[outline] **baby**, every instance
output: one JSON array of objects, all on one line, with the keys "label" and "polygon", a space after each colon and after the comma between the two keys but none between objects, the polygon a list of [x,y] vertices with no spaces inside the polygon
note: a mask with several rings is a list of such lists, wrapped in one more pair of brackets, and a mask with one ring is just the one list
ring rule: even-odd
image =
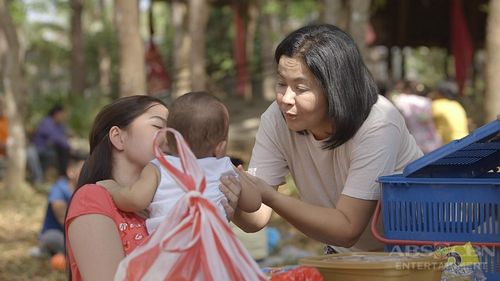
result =
[{"label": "baby", "polygon": [[[204,92],[190,92],[176,99],[170,108],[167,122],[167,126],[180,132],[196,157],[198,164],[204,172],[206,179],[206,188],[203,195],[215,204],[221,215],[226,216],[222,202],[225,198],[224,194],[218,189],[220,176],[227,173],[234,173],[230,158],[226,154],[229,120],[228,110],[222,102],[214,96]],[[97,182],[108,190],[118,208],[123,211],[136,212],[148,208],[150,217],[146,221],[146,227],[150,234],[154,231],[177,202],[186,193],[177,184],[164,167],[155,159],[146,166],[141,173],[140,178],[131,186],[125,187],[119,186],[114,180],[106,180]],[[247,212],[253,212],[259,209],[261,204],[260,193],[242,188],[237,207]],[[170,132],[167,136],[168,150],[172,155],[166,155],[167,161],[177,168],[182,168],[174,137]]]}]

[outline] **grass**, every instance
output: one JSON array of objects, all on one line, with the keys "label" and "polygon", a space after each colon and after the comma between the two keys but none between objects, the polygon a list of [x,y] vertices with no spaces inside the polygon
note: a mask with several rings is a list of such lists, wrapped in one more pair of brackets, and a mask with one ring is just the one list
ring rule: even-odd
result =
[{"label": "grass", "polygon": [[[52,281],[67,280],[66,273],[54,270],[50,268],[49,260],[33,258],[28,255],[29,248],[37,245],[37,236],[41,226],[46,206],[46,194],[34,192],[30,187],[20,186],[21,192],[16,192],[16,196],[3,197],[0,201],[0,280],[10,280],[8,281],[27,280],[39,281],[48,280]],[[0,192],[4,192],[1,185]]]}]

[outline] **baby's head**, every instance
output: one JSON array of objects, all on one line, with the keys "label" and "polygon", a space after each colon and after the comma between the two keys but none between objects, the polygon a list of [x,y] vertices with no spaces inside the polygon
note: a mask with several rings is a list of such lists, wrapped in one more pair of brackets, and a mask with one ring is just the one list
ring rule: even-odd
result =
[{"label": "baby's head", "polygon": [[[216,97],[206,92],[201,91],[199,92],[190,92],[181,96],[174,101],[169,109],[169,115],[167,121],[167,126],[180,132],[197,158],[211,157],[215,157],[219,158],[225,156],[227,141],[229,122],[229,116],[228,111],[224,104]],[[167,134],[169,149],[172,153],[177,154],[177,150],[176,143],[172,134]]]}]

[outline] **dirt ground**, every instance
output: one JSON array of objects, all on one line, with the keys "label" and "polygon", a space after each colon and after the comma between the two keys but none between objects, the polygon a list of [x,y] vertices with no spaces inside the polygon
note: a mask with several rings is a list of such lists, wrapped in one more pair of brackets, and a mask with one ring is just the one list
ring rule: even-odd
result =
[{"label": "dirt ground", "polygon": [[[46,206],[46,194],[42,192],[35,192],[31,186],[22,185],[22,193],[15,198],[8,198],[0,199],[0,280],[13,281],[21,280],[50,281],[67,280],[66,273],[51,269],[50,265],[48,260],[33,258],[28,255],[29,249],[37,244],[37,235],[41,225]],[[267,108],[269,102],[260,100],[250,103],[246,103],[239,99],[225,100],[231,115],[228,154],[240,158],[247,164],[250,157],[256,131],[258,127],[260,114]],[[270,225],[277,228],[281,234],[282,238],[277,250],[288,245],[316,254],[321,252],[322,245],[307,238],[277,216],[274,216]],[[293,182],[283,188],[284,192],[294,195]],[[3,185],[0,181],[0,191]]]},{"label": "dirt ground", "polygon": [[32,258],[28,254],[29,249],[37,244],[36,238],[41,225],[46,206],[46,194],[34,192],[30,187],[23,186],[22,194],[17,198],[5,198],[0,200],[0,280],[11,281],[32,280],[37,281],[48,280],[52,281],[67,280],[66,276],[63,272],[52,270],[48,260]]}]

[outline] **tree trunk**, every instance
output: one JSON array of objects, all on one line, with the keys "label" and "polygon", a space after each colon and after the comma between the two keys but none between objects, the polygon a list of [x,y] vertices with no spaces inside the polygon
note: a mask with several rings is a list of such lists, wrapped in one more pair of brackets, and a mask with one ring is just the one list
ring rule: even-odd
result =
[{"label": "tree trunk", "polygon": [[22,112],[18,108],[22,108],[21,99],[24,95],[22,87],[25,82],[22,76],[20,47],[16,30],[7,7],[5,0],[0,0],[0,35],[4,37],[7,44],[7,48],[3,56],[0,56],[2,69],[3,87],[5,98],[5,105],[7,117],[9,121],[9,140],[7,144],[7,156],[8,160],[5,181],[5,194],[14,193],[20,190],[25,178],[26,166],[26,140]]},{"label": "tree trunk", "polygon": [[209,12],[209,7],[206,0],[189,0],[189,33],[191,40],[190,69],[191,67],[191,85],[192,91],[207,90],[207,80],[205,54],[205,29],[207,24]]},{"label": "tree trunk", "polygon": [[352,0],[348,1],[342,0],[323,0],[323,12],[321,16],[323,22],[335,25],[350,34],[356,43],[363,57],[366,58],[366,44],[365,40],[366,28],[369,21],[370,13],[369,8],[370,10],[371,0]]},{"label": "tree trunk", "polygon": [[[276,36],[278,27],[277,18],[269,13],[262,12],[260,16],[261,17],[259,30],[261,43],[261,66],[262,88],[262,95],[266,101],[271,101],[275,99],[275,82],[276,84],[275,76],[276,68],[273,54],[275,48],[275,44],[274,40]],[[261,7],[265,5],[266,0],[258,0]]]},{"label": "tree trunk", "polygon": [[171,1],[171,15],[174,28],[174,35],[172,53],[173,63],[172,80],[172,88],[173,98],[178,97],[190,91],[191,90],[190,79],[191,75],[190,62],[191,39],[187,30],[187,5],[182,1]]},{"label": "tree trunk", "polygon": [[85,80],[86,76],[85,65],[85,55],[83,43],[82,17],[83,5],[83,0],[71,0],[70,2],[72,14],[71,15],[71,43],[72,47],[71,52],[71,93],[77,95],[83,95],[85,87]]},{"label": "tree trunk", "polygon": [[[111,58],[107,48],[102,42],[99,42],[98,50],[99,62],[99,88],[102,95],[109,96],[111,93]],[[99,4],[98,9],[96,12],[96,18],[93,20],[101,20],[104,31],[109,25],[109,20],[108,16],[106,12],[106,7],[103,0],[99,0]]]},{"label": "tree trunk", "polygon": [[249,0],[248,3],[248,9],[247,13],[248,21],[247,19],[246,40],[246,47],[247,69],[248,76],[247,81],[245,88],[245,100],[249,101],[253,99],[253,84],[252,73],[254,73],[252,66],[254,50],[255,41],[257,30],[257,26],[259,15],[259,10],[257,4],[257,0]]},{"label": "tree trunk", "polygon": [[366,61],[366,40],[365,42],[366,29],[369,22],[370,12],[370,0],[352,0],[348,2],[350,6],[349,12],[350,11],[348,31],[356,43],[360,52]]},{"label": "tree trunk", "polygon": [[236,68],[235,79],[235,90],[237,95],[244,98],[247,102],[251,100],[251,92],[248,65],[247,38],[247,25],[245,20],[248,10],[247,3],[240,3],[236,4],[233,4],[235,31],[235,36],[233,44],[233,54]]},{"label": "tree trunk", "polygon": [[486,90],[484,102],[485,116],[485,122],[489,122],[496,119],[498,114],[500,114],[500,79],[498,79],[498,75],[500,72],[500,28],[499,30],[500,22],[500,0],[490,0],[489,11],[487,26],[486,46],[488,59],[486,66]]},{"label": "tree trunk", "polygon": [[348,17],[349,13],[346,4],[346,0],[323,0],[323,8],[321,12],[320,19],[321,17],[322,22],[332,24],[344,30],[346,30],[348,26]]},{"label": "tree trunk", "polygon": [[138,0],[129,0],[125,1],[119,0],[114,0],[115,20],[119,50],[119,59],[120,65],[119,69],[120,79],[120,96],[141,95],[146,94],[145,61],[144,46],[139,29],[139,13]]}]

